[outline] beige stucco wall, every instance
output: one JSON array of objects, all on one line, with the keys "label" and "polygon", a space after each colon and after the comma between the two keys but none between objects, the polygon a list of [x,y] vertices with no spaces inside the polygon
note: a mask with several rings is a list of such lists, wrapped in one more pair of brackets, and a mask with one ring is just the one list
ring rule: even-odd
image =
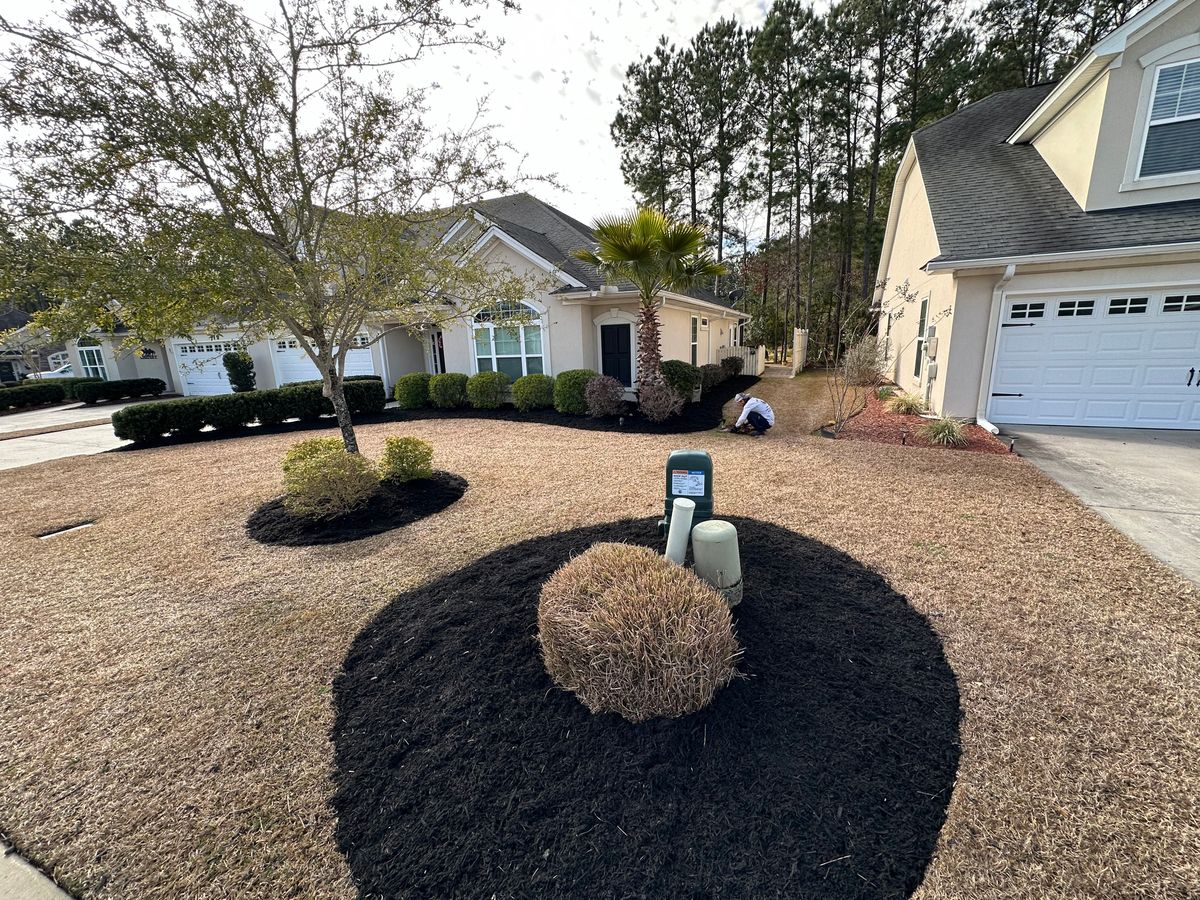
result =
[{"label": "beige stucco wall", "polygon": [[1081,208],[1086,208],[1092,179],[1097,143],[1104,111],[1109,75],[1106,71],[1095,81],[1033,141],[1033,145],[1071,194]]},{"label": "beige stucco wall", "polygon": [[[1143,68],[1139,59],[1180,39],[1185,42],[1200,33],[1200,3],[1194,2],[1129,44],[1120,59],[1120,65],[1110,72],[1101,125],[1096,140],[1096,151],[1087,204],[1088,210],[1200,198],[1200,175],[1180,176],[1186,183],[1171,184],[1169,179],[1152,179],[1136,182],[1136,168],[1144,136],[1146,119],[1156,68],[1162,65],[1200,57],[1200,46],[1185,47]],[[1139,188],[1122,190],[1123,185]]]}]

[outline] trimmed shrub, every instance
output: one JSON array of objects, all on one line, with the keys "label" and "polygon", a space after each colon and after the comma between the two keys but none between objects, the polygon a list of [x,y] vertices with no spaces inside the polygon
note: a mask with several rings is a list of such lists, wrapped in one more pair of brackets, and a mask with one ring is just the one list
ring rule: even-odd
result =
[{"label": "trimmed shrub", "polygon": [[432,376],[429,385],[430,400],[433,406],[442,409],[451,409],[464,407],[468,404],[467,385],[469,376],[459,373],[444,373]]},{"label": "trimmed shrub", "polygon": [[0,394],[0,409],[16,408],[17,409],[63,402],[66,397],[66,392],[63,386],[54,381],[47,381],[37,380],[24,382],[12,387],[5,388]]},{"label": "trimmed shrub", "polygon": [[282,464],[285,490],[284,507],[291,515],[309,518],[332,518],[350,513],[364,505],[379,489],[379,477],[371,463],[360,454],[347,453],[341,438],[316,438],[296,443],[284,456]]},{"label": "trimmed shrub", "polygon": [[707,364],[700,367],[702,378],[703,389],[706,391],[711,389],[728,379],[729,373],[725,368],[718,364]]},{"label": "trimmed shrub", "polygon": [[598,373],[589,369],[573,369],[561,373],[555,378],[553,391],[554,399],[554,408],[561,413],[584,415],[587,411],[586,391],[587,383],[592,379],[598,377]]},{"label": "trimmed shrub", "polygon": [[497,409],[502,405],[505,399],[505,392],[510,383],[510,378],[503,372],[481,372],[469,378],[466,389],[468,398],[472,407],[476,409]]},{"label": "trimmed shrub", "polygon": [[600,543],[562,566],[543,586],[538,605],[538,635],[545,667],[557,685],[571,691],[594,713],[614,712],[635,723],[658,717],[679,717],[707,707],[717,690],[731,682],[741,650],[734,635],[730,611],[721,595],[687,568],[673,564],[649,548],[619,543]]},{"label": "trimmed shrub", "polygon": [[430,404],[429,384],[432,376],[428,373],[419,372],[401,376],[397,381],[394,387],[394,397],[400,409],[407,410],[423,409]]},{"label": "trimmed shrub", "polygon": [[[197,433],[208,425],[217,430],[230,430],[257,422],[266,425],[276,425],[286,420],[317,421],[333,412],[332,403],[322,396],[321,382],[305,382],[286,386],[282,388],[208,397],[196,397],[130,406],[115,412],[111,420],[117,437],[142,443],[154,442],[167,435],[182,436]],[[377,378],[343,383],[343,388],[351,414],[378,414],[383,411],[386,399],[382,381]]]},{"label": "trimmed shrub", "polygon": [[918,435],[933,445],[956,447],[964,446],[969,443],[965,423],[951,417],[939,417],[928,422],[917,429]]},{"label": "trimmed shrub", "polygon": [[604,417],[621,415],[625,410],[624,387],[619,380],[610,376],[600,375],[587,381],[585,389],[585,398],[588,414],[593,417]]},{"label": "trimmed shrub", "polygon": [[744,368],[744,358],[737,356],[729,356],[721,359],[720,364],[728,373],[728,377],[735,377],[741,374]]},{"label": "trimmed shrub", "polygon": [[893,413],[907,415],[920,414],[925,411],[924,401],[917,395],[905,392],[897,392],[887,399],[885,406],[887,410]]},{"label": "trimmed shrub", "polygon": [[102,400],[111,402],[123,399],[145,396],[158,396],[166,390],[166,382],[156,378],[136,378],[94,382],[75,385],[74,392],[76,398],[89,405]]},{"label": "trimmed shrub", "polygon": [[76,394],[76,386],[80,384],[91,384],[101,382],[103,379],[96,377],[72,377],[70,378],[64,378],[54,379],[54,382],[60,385],[64,388],[65,396],[67,400],[75,400],[79,399]]},{"label": "trimmed shrub", "polygon": [[519,378],[512,384],[512,397],[514,405],[518,410],[527,411],[551,407],[554,403],[554,378],[543,374],[530,374]]},{"label": "trimmed shrub", "polygon": [[413,437],[394,437],[385,438],[384,452],[378,466],[380,477],[385,480],[395,482],[404,482],[421,478],[429,478],[433,475],[432,458],[434,449],[432,443]]},{"label": "trimmed shrub", "polygon": [[702,387],[703,381],[703,375],[699,368],[681,360],[664,360],[660,367],[664,380],[671,387],[681,396],[690,400],[696,388]]},{"label": "trimmed shrub", "polygon": [[653,422],[661,422],[680,413],[684,404],[684,399],[666,384],[651,384],[639,390],[639,409],[646,418]]},{"label": "trimmed shrub", "polygon": [[255,390],[256,380],[252,358],[248,352],[243,349],[224,353],[222,359],[231,387],[236,394]]}]

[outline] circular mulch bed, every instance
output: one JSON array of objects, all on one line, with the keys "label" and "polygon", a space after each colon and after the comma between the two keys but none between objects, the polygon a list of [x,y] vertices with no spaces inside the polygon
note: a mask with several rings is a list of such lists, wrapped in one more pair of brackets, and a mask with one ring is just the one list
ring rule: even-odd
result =
[{"label": "circular mulch bed", "polygon": [[540,586],[559,565],[597,541],[626,541],[660,547],[653,518],[580,529],[508,547],[442,579],[397,597],[355,640],[334,687],[337,837],[363,897],[900,897],[919,885],[945,816],[959,759],[957,685],[938,638],[923,618],[879,576],[841,552],[773,525],[737,518],[746,578],[745,600],[734,610],[745,676],[718,693],[711,707],[688,717],[633,725],[613,715],[592,716],[574,696],[555,687],[542,667],[536,642],[536,606]]},{"label": "circular mulch bed", "polygon": [[329,519],[315,519],[293,516],[284,509],[282,498],[277,498],[258,507],[246,522],[246,531],[251,538],[265,544],[304,546],[345,542],[375,535],[404,526],[444,510],[462,497],[467,488],[467,480],[457,475],[437,470],[432,477],[397,484],[384,481],[379,491],[366,506],[348,515]]}]

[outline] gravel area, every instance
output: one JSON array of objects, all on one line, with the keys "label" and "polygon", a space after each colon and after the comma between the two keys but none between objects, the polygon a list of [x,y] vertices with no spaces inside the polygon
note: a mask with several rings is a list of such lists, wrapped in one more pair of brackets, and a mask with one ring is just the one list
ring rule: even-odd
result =
[{"label": "gravel area", "polygon": [[[360,434],[367,454],[377,455],[387,434],[409,434],[434,441],[436,467],[462,475],[471,485],[461,502],[402,529],[342,545],[298,548],[259,545],[243,531],[249,513],[279,492],[278,458],[300,433],[66,459],[0,473],[6,527],[0,538],[7,589],[0,600],[0,762],[0,831],[76,893],[88,898],[352,898],[351,872],[335,841],[331,687],[356,636],[393,598],[519,541],[660,510],[663,461],[680,437],[597,433],[539,425],[459,420],[364,426]],[[933,625],[957,680],[962,711],[960,765],[947,816],[918,897],[1186,897],[1200,881],[1200,727],[1200,594],[1028,465],[1011,458],[815,438],[754,441],[705,433],[686,440],[714,452],[717,512],[772,522],[846,553],[879,574]],[[42,541],[32,535],[90,518],[96,526]]]}]

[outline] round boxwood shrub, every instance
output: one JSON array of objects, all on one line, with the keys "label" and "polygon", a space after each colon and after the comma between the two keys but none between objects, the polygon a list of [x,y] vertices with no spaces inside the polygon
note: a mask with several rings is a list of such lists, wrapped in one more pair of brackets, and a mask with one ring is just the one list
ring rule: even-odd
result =
[{"label": "round boxwood shrub", "polygon": [[400,483],[417,479],[433,477],[432,461],[434,445],[418,438],[393,436],[385,439],[384,452],[378,464],[379,474],[383,480]]},{"label": "round boxwood shrub", "polygon": [[465,374],[457,373],[442,373],[431,377],[429,384],[430,401],[434,407],[445,409],[460,408],[467,405],[468,401],[467,388],[468,378]]},{"label": "round boxwood shrub", "polygon": [[649,548],[621,543],[598,543],[563,566],[542,586],[538,608],[538,634],[545,668],[556,683],[575,694],[594,713],[614,712],[633,722],[690,714],[708,705],[716,692],[733,678],[740,649],[734,635],[730,611],[721,595],[690,570],[673,564]]},{"label": "round boxwood shrub", "polygon": [[505,392],[510,383],[510,378],[503,372],[479,372],[467,381],[467,395],[472,407],[476,409],[497,409],[502,405],[505,399]]},{"label": "round boxwood shrub", "polygon": [[660,367],[664,380],[671,387],[681,396],[687,399],[691,398],[695,389],[702,386],[703,377],[699,368],[681,360],[664,360]]},{"label": "round boxwood shrub", "polygon": [[736,377],[742,373],[744,366],[744,361],[741,357],[735,356],[729,356],[721,359],[720,364],[726,371],[729,377]]},{"label": "round boxwood shrub", "polygon": [[685,400],[668,385],[664,384],[652,384],[639,389],[638,395],[639,401],[639,409],[646,418],[653,422],[661,422],[681,412]]},{"label": "round boxwood shrub", "polygon": [[704,390],[709,390],[728,379],[729,373],[725,368],[718,364],[707,364],[700,367]]},{"label": "round boxwood shrub", "polygon": [[315,438],[297,443],[286,452],[282,463],[285,490],[284,507],[290,515],[306,518],[333,518],[350,513],[366,504],[379,488],[379,476],[370,462],[360,454],[349,454],[340,438]]},{"label": "round boxwood shrub", "polygon": [[585,390],[585,395],[588,414],[593,417],[601,417],[616,416],[622,414],[625,410],[624,387],[618,379],[609,376],[601,375],[588,380]]},{"label": "round boxwood shrub", "polygon": [[430,404],[429,385],[432,376],[428,373],[420,372],[401,376],[397,381],[394,387],[394,397],[399,408],[405,410],[412,410],[425,408]]},{"label": "round boxwood shrub", "polygon": [[598,377],[598,373],[589,369],[573,369],[560,373],[554,380],[554,407],[559,413],[582,414],[587,413],[586,390],[587,383],[592,379]]},{"label": "round boxwood shrub", "polygon": [[530,374],[519,378],[512,384],[512,396],[514,405],[518,410],[527,411],[552,407],[554,403],[554,378],[543,374]]}]

